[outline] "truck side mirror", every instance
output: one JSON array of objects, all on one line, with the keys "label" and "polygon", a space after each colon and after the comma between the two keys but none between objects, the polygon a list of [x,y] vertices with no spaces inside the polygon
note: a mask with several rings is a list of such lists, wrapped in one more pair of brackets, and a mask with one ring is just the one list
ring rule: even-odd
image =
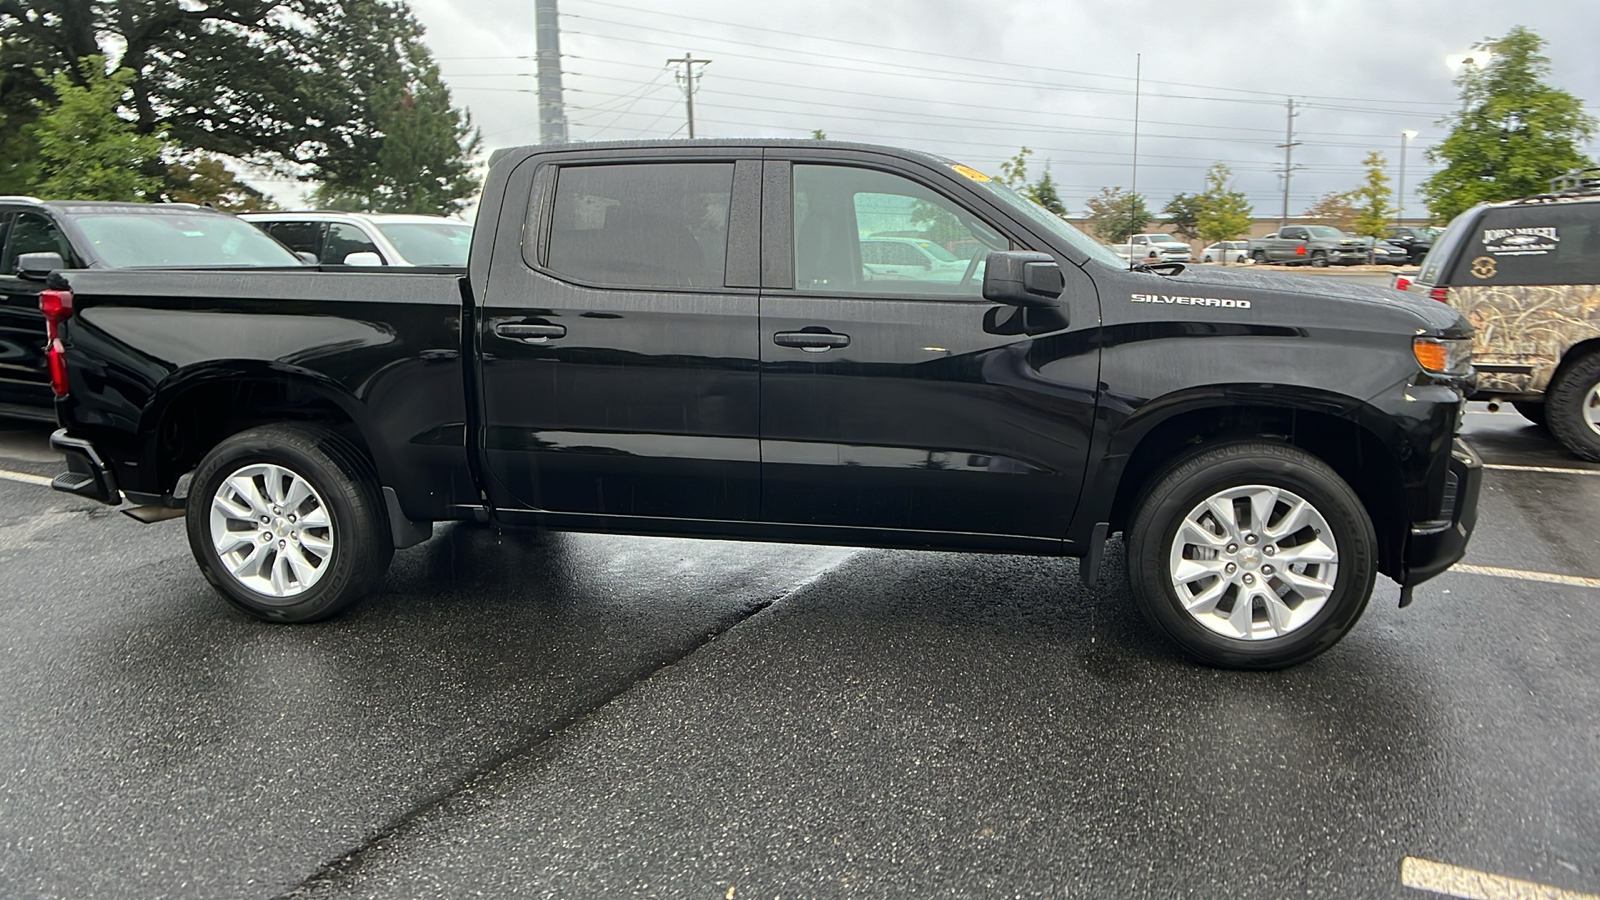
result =
[{"label": "truck side mirror", "polygon": [[66,268],[66,264],[61,254],[54,252],[21,253],[17,258],[17,275],[24,279],[43,281],[54,271]]},{"label": "truck side mirror", "polygon": [[320,265],[320,260],[317,255],[306,251],[295,251],[294,255],[303,265],[314,266]]},{"label": "truck side mirror", "polygon": [[1064,289],[1064,276],[1057,262],[1048,254],[1020,251],[994,251],[987,255],[983,280],[983,297],[990,301],[1020,307],[1055,307],[1059,305],[1059,298]]},{"label": "truck side mirror", "polygon": [[361,266],[368,267],[385,265],[382,258],[378,253],[367,251],[351,253],[344,257],[343,264],[349,266]]}]

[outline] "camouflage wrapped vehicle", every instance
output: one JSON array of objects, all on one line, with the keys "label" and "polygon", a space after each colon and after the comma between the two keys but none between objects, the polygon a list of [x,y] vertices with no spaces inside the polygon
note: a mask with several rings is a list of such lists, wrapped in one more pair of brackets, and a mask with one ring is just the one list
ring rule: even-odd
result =
[{"label": "camouflage wrapped vehicle", "polygon": [[1600,462],[1600,168],[1558,179],[1558,191],[1505,203],[1481,205],[1458,216],[1430,252],[1409,291],[1426,293],[1463,311],[1475,328],[1473,359],[1479,375],[1474,399],[1511,402],[1526,418],[1549,429],[1573,454]]}]

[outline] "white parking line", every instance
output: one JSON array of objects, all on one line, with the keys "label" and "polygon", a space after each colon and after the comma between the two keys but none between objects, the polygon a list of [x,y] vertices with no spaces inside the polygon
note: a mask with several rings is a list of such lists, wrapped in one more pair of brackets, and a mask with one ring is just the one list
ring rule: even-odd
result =
[{"label": "white parking line", "polygon": [[0,470],[0,479],[41,486],[49,487],[52,482],[52,478],[25,473],[4,470]]},{"label": "white parking line", "polygon": [[1563,575],[1552,573],[1457,563],[1447,571],[1479,575],[1532,581],[1600,589],[1600,578]]},{"label": "white parking line", "polygon": [[1562,474],[1600,476],[1600,469],[1587,469],[1565,468],[1484,463],[1484,468],[1494,470],[1521,471],[1555,474]]},{"label": "white parking line", "polygon": [[1600,900],[1600,895],[1577,892],[1414,857],[1405,857],[1402,862],[1401,879],[1402,886],[1469,900]]}]

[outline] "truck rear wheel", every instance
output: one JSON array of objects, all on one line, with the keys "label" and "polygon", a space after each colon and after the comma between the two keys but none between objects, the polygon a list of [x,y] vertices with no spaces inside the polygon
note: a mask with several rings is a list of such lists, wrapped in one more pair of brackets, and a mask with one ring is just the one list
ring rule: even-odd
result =
[{"label": "truck rear wheel", "polygon": [[205,577],[230,603],[254,617],[273,622],[310,622],[334,616],[365,595],[384,574],[394,550],[372,465],[349,443],[329,430],[297,425],[269,425],[237,433],[213,448],[196,471],[187,503],[186,524],[191,549]]},{"label": "truck rear wheel", "polygon": [[1375,581],[1376,540],[1373,525],[1354,491],[1325,463],[1294,447],[1266,442],[1242,442],[1205,449],[1177,463],[1156,479],[1143,497],[1127,536],[1129,578],[1136,604],[1153,627],[1191,657],[1208,665],[1242,669],[1276,669],[1307,661],[1332,646],[1360,619]]},{"label": "truck rear wheel", "polygon": [[1250,253],[1250,258],[1257,264],[1264,265],[1268,263],[1268,258],[1267,253],[1263,250],[1255,250]]},{"label": "truck rear wheel", "polygon": [[1546,393],[1545,406],[1547,424],[1553,435],[1574,454],[1587,460],[1600,462],[1600,352],[1592,352],[1562,369]]}]

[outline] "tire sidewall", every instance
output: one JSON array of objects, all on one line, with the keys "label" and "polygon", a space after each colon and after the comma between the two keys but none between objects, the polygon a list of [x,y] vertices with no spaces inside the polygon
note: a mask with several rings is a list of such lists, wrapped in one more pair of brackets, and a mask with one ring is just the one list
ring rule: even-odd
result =
[{"label": "tire sidewall", "polygon": [[[1256,669],[1279,668],[1310,659],[1332,646],[1352,627],[1364,610],[1374,584],[1376,540],[1372,525],[1358,497],[1338,476],[1306,454],[1297,460],[1282,452],[1252,452],[1255,447],[1217,448],[1232,455],[1219,461],[1216,453],[1198,453],[1157,480],[1142,502],[1129,543],[1128,563],[1136,601],[1151,624],[1196,660],[1212,665]],[[1184,609],[1169,579],[1169,553],[1184,517],[1206,498],[1222,490],[1251,484],[1266,484],[1290,490],[1307,500],[1322,514],[1333,531],[1339,554],[1336,586],[1320,613],[1286,637],[1254,641],[1230,638],[1205,628]]]},{"label": "tire sidewall", "polygon": [[[347,604],[346,593],[359,574],[358,530],[359,474],[346,471],[333,456],[318,448],[319,436],[313,432],[284,429],[274,435],[258,429],[229,438],[211,452],[196,471],[186,506],[186,525],[191,549],[205,577],[229,602],[250,615],[270,621],[291,622],[313,621],[333,615]],[[258,463],[281,465],[307,481],[321,497],[332,521],[334,547],[326,565],[330,568],[307,590],[290,598],[272,598],[247,588],[226,570],[213,547],[210,529],[211,501],[225,478],[241,468]],[[300,439],[283,440],[289,434]]]},{"label": "tire sidewall", "polygon": [[1576,455],[1587,460],[1600,462],[1600,436],[1584,420],[1583,407],[1590,393],[1600,382],[1600,352],[1593,352],[1573,363],[1560,374],[1545,396],[1545,411],[1546,425],[1565,447]]}]

